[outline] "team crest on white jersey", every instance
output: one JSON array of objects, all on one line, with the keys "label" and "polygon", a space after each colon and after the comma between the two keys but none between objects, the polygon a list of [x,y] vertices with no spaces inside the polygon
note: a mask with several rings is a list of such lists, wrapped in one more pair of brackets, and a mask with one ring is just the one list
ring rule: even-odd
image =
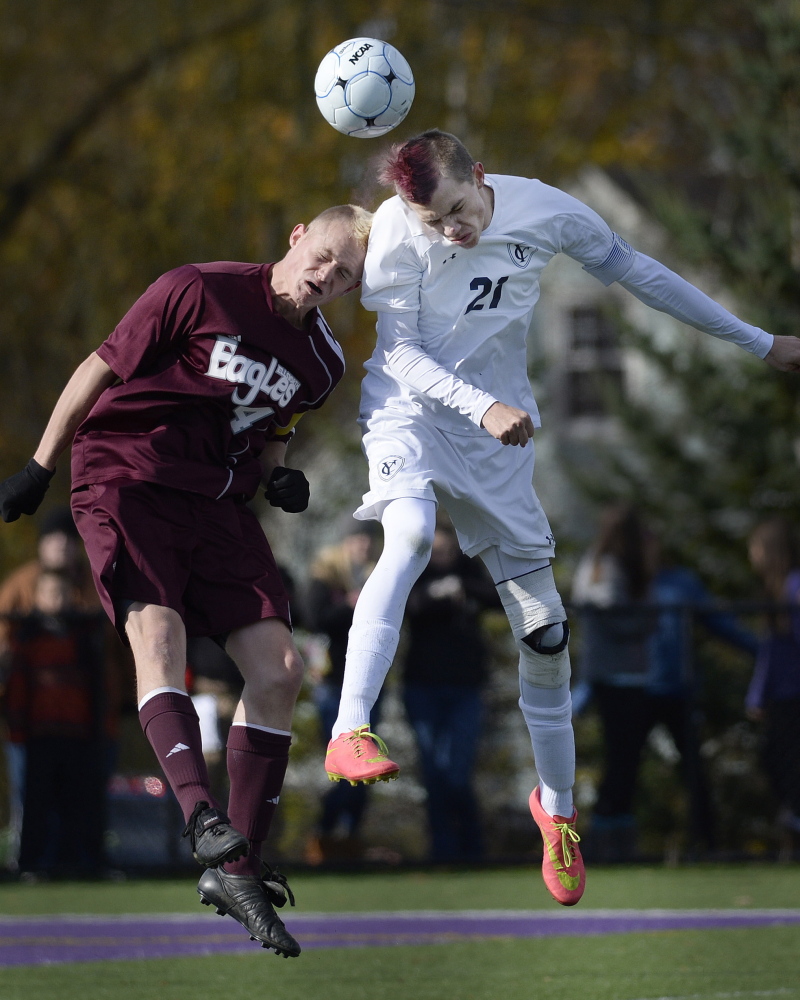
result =
[{"label": "team crest on white jersey", "polygon": [[387,481],[397,474],[404,465],[406,461],[402,456],[392,455],[378,461],[377,466],[378,474],[382,480]]},{"label": "team crest on white jersey", "polygon": [[518,268],[523,269],[527,267],[533,255],[537,252],[538,248],[523,244],[513,243],[508,243],[507,248],[508,254],[513,264]]}]

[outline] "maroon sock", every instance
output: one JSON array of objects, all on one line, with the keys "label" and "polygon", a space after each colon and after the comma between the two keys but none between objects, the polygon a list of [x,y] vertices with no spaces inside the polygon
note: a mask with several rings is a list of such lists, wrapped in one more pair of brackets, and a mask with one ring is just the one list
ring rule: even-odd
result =
[{"label": "maroon sock", "polygon": [[184,819],[188,821],[198,801],[205,800],[212,806],[218,806],[211,793],[206,763],[203,755],[199,720],[190,696],[175,692],[162,692],[149,699],[139,711],[140,724],[155,752],[160,765],[183,811]]},{"label": "maroon sock", "polygon": [[232,874],[261,874],[261,847],[267,837],[284,781],[291,740],[290,736],[267,732],[250,726],[232,725],[227,742],[227,764],[230,787],[228,810],[232,825],[250,839],[250,850],[248,856],[224,865],[224,870]]}]

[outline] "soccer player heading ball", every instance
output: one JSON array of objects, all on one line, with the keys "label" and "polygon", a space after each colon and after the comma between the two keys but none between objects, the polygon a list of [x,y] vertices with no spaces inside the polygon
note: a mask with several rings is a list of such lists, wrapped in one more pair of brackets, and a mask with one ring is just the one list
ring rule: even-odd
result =
[{"label": "soccer player heading ball", "polygon": [[400,770],[367,727],[370,712],[392,662],[408,593],[429,559],[437,502],[446,506],[465,554],[482,557],[497,586],[519,650],[520,706],[529,730],[539,783],[530,796],[530,808],[544,838],[543,873],[548,889],[561,904],[574,905],[583,894],[585,878],[572,795],[575,767],[569,682],[568,625],[550,565],[556,543],[532,485],[534,462],[533,433],[540,420],[527,376],[526,341],[544,267],[559,252],[572,257],[606,286],[616,281],[647,304],[705,332],[731,342],[787,372],[800,367],[800,340],[774,336],[744,323],[660,263],[634,250],[591,209],[562,191],[533,179],[485,173],[457,137],[434,129],[391,149],[380,178],[397,192],[375,214],[364,273],[362,304],[377,312],[377,346],[366,367],[361,406],[362,443],[369,463],[370,489],[354,516],[383,522],[384,552],[359,597],[350,634],[340,710],[325,764],[330,777],[362,782],[395,777]]},{"label": "soccer player heading ball", "polygon": [[[37,451],[24,470],[0,484],[0,513],[6,522],[36,511],[50,483],[58,457],[72,443],[72,510],[86,546],[101,601],[122,637],[130,642],[136,664],[140,721],[183,811],[194,857],[206,870],[197,887],[203,901],[240,921],[256,941],[288,958],[301,950],[273,909],[292,898],[284,877],[271,869],[263,879],[260,853],[278,802],[288,760],[293,709],[304,669],[292,639],[287,596],[270,548],[254,513],[246,506],[261,483],[271,504],[293,513],[307,508],[310,487],[301,471],[285,467],[286,446],[302,413],[320,407],[343,375],[343,354],[318,308],[360,285],[371,216],[361,208],[341,205],[292,230],[287,255],[275,264],[215,263],[183,266],[160,277],[132,307],[108,339],[79,366],[59,398]],[[213,637],[235,661],[245,681],[228,740],[229,816],[214,801],[202,752],[199,720],[185,688],[186,635]]]}]

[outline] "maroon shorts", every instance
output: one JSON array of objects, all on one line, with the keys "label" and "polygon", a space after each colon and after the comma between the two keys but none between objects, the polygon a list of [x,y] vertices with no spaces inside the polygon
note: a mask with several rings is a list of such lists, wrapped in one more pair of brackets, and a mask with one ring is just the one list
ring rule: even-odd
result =
[{"label": "maroon shorts", "polygon": [[103,607],[124,640],[124,610],[132,600],[172,608],[181,615],[189,636],[219,636],[237,628],[273,616],[290,623],[287,593],[266,538],[255,514],[242,502],[232,498],[216,500],[197,494],[138,480],[116,479],[73,491],[72,509],[90,561],[94,579]]}]

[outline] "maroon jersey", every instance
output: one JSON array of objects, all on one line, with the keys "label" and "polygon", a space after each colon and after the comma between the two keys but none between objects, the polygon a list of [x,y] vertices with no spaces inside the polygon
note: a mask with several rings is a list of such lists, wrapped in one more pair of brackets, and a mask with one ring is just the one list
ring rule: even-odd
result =
[{"label": "maroon jersey", "polygon": [[258,458],[267,441],[290,436],[294,423],[304,411],[320,407],[344,373],[343,354],[321,314],[315,310],[306,329],[298,330],[281,317],[273,306],[268,276],[271,265],[221,262],[183,266],[162,276],[139,298],[97,353],[122,380],[105,391],[77,431],[72,448],[72,487],[122,478],[148,481],[213,497],[255,494],[262,474]]}]

